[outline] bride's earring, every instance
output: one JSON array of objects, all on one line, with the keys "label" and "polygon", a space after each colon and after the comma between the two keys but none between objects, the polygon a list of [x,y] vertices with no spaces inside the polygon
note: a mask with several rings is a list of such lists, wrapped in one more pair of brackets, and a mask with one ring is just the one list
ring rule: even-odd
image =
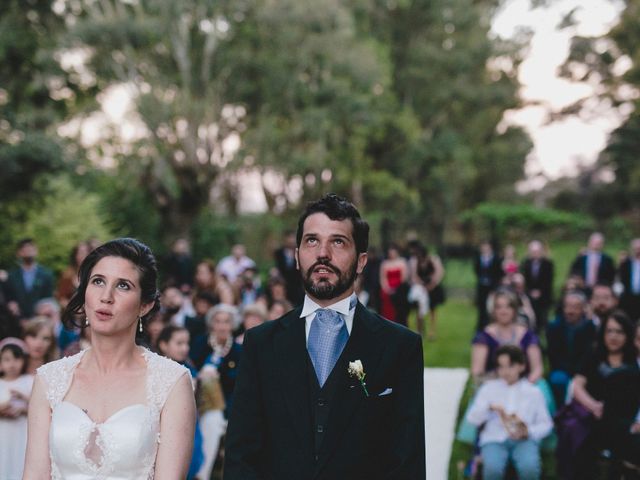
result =
[{"label": "bride's earring", "polygon": [[89,321],[88,317],[85,317],[85,327],[88,327],[89,325]]},{"label": "bride's earring", "polygon": [[140,316],[139,319],[139,332],[142,333],[143,333],[143,329],[142,320]]}]

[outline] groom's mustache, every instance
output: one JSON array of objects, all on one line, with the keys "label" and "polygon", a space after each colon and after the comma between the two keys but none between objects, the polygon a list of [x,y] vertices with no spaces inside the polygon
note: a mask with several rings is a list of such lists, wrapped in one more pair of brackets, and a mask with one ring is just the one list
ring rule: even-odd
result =
[{"label": "groom's mustache", "polygon": [[307,276],[311,276],[310,275],[317,267],[321,266],[333,271],[337,276],[341,275],[341,273],[340,269],[333,265],[327,260],[319,260],[310,267],[307,271]]}]

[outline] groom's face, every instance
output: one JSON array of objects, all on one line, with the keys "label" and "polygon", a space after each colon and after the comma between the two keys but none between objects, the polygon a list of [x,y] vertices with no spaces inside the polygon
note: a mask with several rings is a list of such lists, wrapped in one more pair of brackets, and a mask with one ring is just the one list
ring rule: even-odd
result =
[{"label": "groom's face", "polygon": [[367,257],[366,253],[357,254],[353,234],[353,225],[349,219],[341,220],[332,220],[323,213],[315,213],[306,218],[303,227],[301,242],[296,251],[297,266],[301,273],[307,294],[318,303],[327,305],[345,298],[351,294],[356,276],[362,272],[366,263]]}]

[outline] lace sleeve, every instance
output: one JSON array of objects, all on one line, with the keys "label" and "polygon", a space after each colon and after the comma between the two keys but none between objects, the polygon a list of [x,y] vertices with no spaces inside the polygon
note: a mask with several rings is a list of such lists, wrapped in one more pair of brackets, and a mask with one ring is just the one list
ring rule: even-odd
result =
[{"label": "lace sleeve", "polygon": [[68,390],[72,379],[74,370],[82,357],[84,351],[70,357],[66,357],[61,359],[44,365],[37,369],[37,375],[43,380],[46,390],[46,396],[52,409],[62,401]]},{"label": "lace sleeve", "polygon": [[146,350],[145,354],[148,360],[149,376],[148,388],[147,392],[149,404],[156,412],[159,415],[173,387],[181,376],[185,374],[190,375],[189,370],[176,362]]}]

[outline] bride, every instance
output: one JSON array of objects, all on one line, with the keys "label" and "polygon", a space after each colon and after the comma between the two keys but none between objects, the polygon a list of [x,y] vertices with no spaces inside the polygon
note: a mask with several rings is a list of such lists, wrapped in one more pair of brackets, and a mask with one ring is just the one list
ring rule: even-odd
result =
[{"label": "bride", "polygon": [[83,262],[79,270],[80,284],[65,311],[64,318],[67,325],[81,318],[81,328],[91,328],[91,347],[75,355],[44,365],[38,369],[28,413],[28,443],[23,480],[40,480],[44,478],[81,480],[98,479],[121,480],[178,480],[186,477],[191,457],[195,420],[195,403],[189,371],[178,364],[136,345],[135,340],[136,332],[157,307],[157,271],[153,254],[147,246],[133,239],[116,239],[96,248]]}]

